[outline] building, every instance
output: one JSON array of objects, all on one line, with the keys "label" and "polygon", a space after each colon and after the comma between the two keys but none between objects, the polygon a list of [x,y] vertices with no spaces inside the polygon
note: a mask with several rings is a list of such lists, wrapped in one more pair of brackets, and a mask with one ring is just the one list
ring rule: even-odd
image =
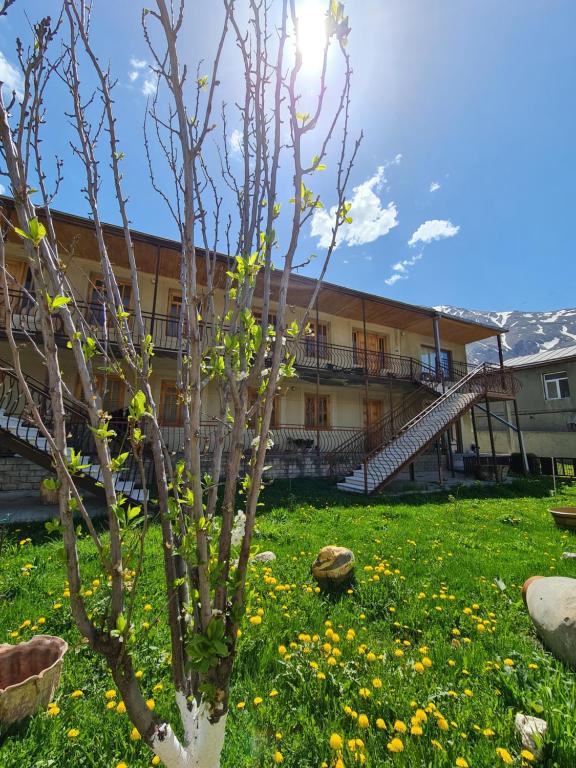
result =
[{"label": "building", "polygon": [[[518,419],[526,452],[541,457],[576,458],[576,345],[560,349],[552,349],[525,356],[508,359],[504,364],[511,370],[522,386],[517,397]],[[509,424],[516,425],[513,402],[500,402],[494,405],[493,415],[505,420],[491,419],[496,452],[510,453],[518,450],[517,432]],[[490,440],[486,412],[475,413],[478,430],[478,436],[481,449],[489,450]]]},{"label": "building", "polygon": [[[472,441],[470,406],[480,398],[506,399],[514,396],[513,378],[500,367],[486,366],[473,370],[465,364],[467,343],[504,333],[499,327],[456,319],[426,307],[415,306],[326,283],[322,286],[306,338],[288,343],[295,358],[299,378],[282,383],[275,405],[272,428],[274,439],[271,460],[276,476],[331,476],[345,480],[343,486],[350,490],[377,490],[394,479],[418,480],[422,472],[440,480],[448,468],[454,470],[453,455],[462,453]],[[168,447],[178,457],[182,444],[181,416],[177,398],[175,361],[178,347],[178,320],[181,303],[178,283],[180,248],[177,242],[134,231],[133,236],[146,329],[155,344],[153,388]],[[101,332],[106,313],[94,229],[89,219],[52,212],[68,275],[76,293],[76,305],[96,336]],[[31,342],[39,332],[36,301],[23,291],[30,281],[21,242],[13,235],[7,241],[7,266],[11,276],[12,326],[23,347],[23,361],[40,398],[46,397],[41,362]],[[0,356],[4,372],[0,387],[0,435],[6,449],[49,468],[45,454],[29,435],[14,377],[10,373],[10,357],[5,337],[6,308],[0,304]],[[126,310],[131,308],[131,287],[122,229],[106,226],[106,240]],[[317,281],[294,274],[289,291],[288,323],[302,318]],[[127,405],[124,383],[107,375],[104,399],[108,412],[118,411]],[[206,456],[210,456],[216,410],[216,391],[207,388],[203,432]],[[80,396],[72,361],[62,332],[62,368],[70,394]],[[19,458],[4,457],[4,488],[8,477],[23,475]],[[82,404],[71,398],[68,406],[76,421],[82,421]],[[400,428],[412,420],[411,429],[400,435]],[[10,210],[11,201],[5,198],[2,203]],[[254,312],[258,313],[259,301],[256,297]]]}]

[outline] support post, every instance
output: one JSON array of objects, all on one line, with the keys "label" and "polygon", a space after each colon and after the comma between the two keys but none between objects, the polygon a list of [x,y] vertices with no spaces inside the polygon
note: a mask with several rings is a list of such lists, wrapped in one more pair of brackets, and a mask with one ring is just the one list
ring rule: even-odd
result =
[{"label": "support post", "polygon": [[478,438],[477,424],[476,422],[474,406],[472,406],[471,411],[471,415],[473,432],[475,447],[476,456],[479,457],[480,453],[480,448]]},{"label": "support post", "polygon": [[[504,371],[504,360],[502,340],[502,334],[497,334],[497,341],[499,360],[500,368],[503,373]],[[503,391],[506,391],[506,380],[503,374],[501,378],[502,387]]]},{"label": "support post", "polygon": [[492,461],[494,474],[494,479],[497,480],[497,465],[495,444],[492,423],[490,406],[488,396],[485,400],[489,434],[492,457]]},{"label": "support post", "polygon": [[438,480],[440,487],[443,483],[442,460],[441,454],[440,443],[437,439],[436,441],[437,466],[438,474]]},{"label": "support post", "polygon": [[442,364],[441,347],[441,342],[439,320],[439,316],[434,314],[433,321],[433,331],[435,347],[436,361],[436,376],[442,387],[442,392],[446,391],[445,390],[444,373]]},{"label": "support post", "polygon": [[447,450],[448,466],[449,469],[453,478],[455,477],[454,461],[452,449],[451,438],[451,427],[445,433],[445,437]]},{"label": "support post", "polygon": [[523,437],[520,427],[518,407],[516,398],[514,398],[513,403],[514,411],[514,415],[516,424],[519,448],[522,458],[522,463],[525,476],[530,474],[530,469],[524,444]]},{"label": "support post", "polygon": [[157,246],[156,251],[156,261],[155,268],[154,287],[153,296],[152,311],[152,315],[150,325],[150,334],[155,342],[154,336],[155,316],[156,312],[158,289],[159,278],[160,256],[160,246]]}]

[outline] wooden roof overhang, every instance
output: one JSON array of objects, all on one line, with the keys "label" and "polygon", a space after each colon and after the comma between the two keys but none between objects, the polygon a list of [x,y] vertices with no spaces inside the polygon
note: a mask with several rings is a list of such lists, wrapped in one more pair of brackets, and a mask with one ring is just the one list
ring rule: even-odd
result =
[{"label": "wooden roof overhang", "polygon": [[[441,340],[459,344],[467,344],[504,333],[506,329],[456,318],[439,312],[431,308],[408,304],[324,282],[318,297],[318,312],[340,316],[362,323],[364,317],[367,323],[382,325],[431,337],[433,333],[433,317],[438,316]],[[141,272],[178,280],[180,269],[180,245],[177,241],[133,231],[132,235],[138,267]],[[100,261],[92,220],[62,212],[52,211],[58,239],[69,258],[77,257],[90,260]],[[291,277],[287,303],[296,307],[307,307],[317,284],[315,279],[295,274]],[[106,241],[112,264],[122,268],[129,268],[123,230],[115,225],[105,225]],[[223,287],[228,263],[226,257],[221,257],[215,285]],[[205,282],[204,259],[200,250],[197,265],[199,283]],[[1,197],[0,202],[11,210],[13,221],[15,217],[12,198]],[[273,274],[273,299],[278,289],[280,274],[279,270]],[[17,240],[16,236],[11,232],[8,239]]]}]

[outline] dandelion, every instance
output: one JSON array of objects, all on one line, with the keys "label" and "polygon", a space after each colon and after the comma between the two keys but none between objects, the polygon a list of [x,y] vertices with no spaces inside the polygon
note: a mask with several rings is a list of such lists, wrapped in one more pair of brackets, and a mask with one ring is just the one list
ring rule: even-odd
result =
[{"label": "dandelion", "polygon": [[534,754],[529,750],[525,749],[523,749],[520,754],[523,759],[529,762],[534,762],[536,758]]},{"label": "dandelion", "polygon": [[284,656],[287,652],[287,650],[285,646],[283,645],[279,645],[278,648],[278,653],[282,656]]},{"label": "dandelion", "polygon": [[81,697],[84,695],[82,690],[76,689],[78,690],[76,690],[70,694],[70,696],[72,699],[76,699]]},{"label": "dandelion", "polygon": [[269,694],[269,697],[273,698],[278,696],[278,692],[276,689],[272,689]]},{"label": "dandelion", "polygon": [[414,671],[420,674],[424,672],[426,670],[425,669],[424,665],[420,662],[414,662],[413,667]]},{"label": "dandelion", "polygon": [[159,756],[156,755],[152,758],[151,763],[154,766],[160,765],[160,761],[161,763]]},{"label": "dandelion", "polygon": [[126,707],[123,701],[121,701],[117,704],[116,709],[117,713],[122,714],[126,713]]},{"label": "dandelion", "polygon": [[514,760],[508,751],[504,748],[498,747],[496,749],[496,753],[500,758],[504,764],[509,765],[513,764]]},{"label": "dandelion", "polygon": [[423,730],[421,726],[418,724],[414,724],[411,728],[411,734],[415,736],[420,736],[423,734]]},{"label": "dandelion", "polygon": [[135,726],[131,731],[130,735],[130,739],[133,741],[137,741],[141,739],[141,735],[137,728]]},{"label": "dandelion", "polygon": [[394,723],[394,730],[400,733],[405,733],[407,729],[407,727],[405,723],[401,720],[397,719]]},{"label": "dandelion", "polygon": [[485,728],[482,732],[485,737],[491,737],[495,735],[495,731],[493,729],[489,728]]},{"label": "dandelion", "polygon": [[113,689],[109,689],[111,690],[106,691],[104,695],[105,695],[105,698],[109,700],[115,698],[117,694],[115,690]]},{"label": "dandelion", "polygon": [[512,667],[514,666],[514,662],[513,660],[509,658],[506,658],[503,660],[503,664],[508,667]]},{"label": "dandelion", "polygon": [[369,726],[369,721],[368,717],[364,714],[359,714],[358,717],[358,726],[361,728],[368,728]]},{"label": "dandelion", "polygon": [[329,739],[329,744],[330,748],[334,750],[338,750],[342,749],[343,743],[342,737],[337,733],[333,732]]},{"label": "dandelion", "polygon": [[403,743],[400,739],[396,737],[391,740],[387,745],[387,749],[393,753],[399,753],[403,751],[404,747]]},{"label": "dandelion", "polygon": [[394,656],[399,658],[404,656],[404,651],[401,649],[396,649],[394,652]]},{"label": "dandelion", "polygon": [[50,717],[54,717],[58,715],[61,711],[57,704],[51,701],[48,705],[47,713]]},{"label": "dandelion", "polygon": [[236,708],[240,710],[244,709],[246,705],[245,701],[241,701],[237,703]]},{"label": "dandelion", "polygon": [[466,760],[465,758],[459,757],[456,759],[456,763],[455,763],[458,768],[469,768],[469,764]]},{"label": "dandelion", "polygon": [[446,731],[449,730],[449,725],[446,719],[444,718],[439,718],[437,721],[438,727],[442,730]]},{"label": "dandelion", "polygon": [[153,610],[152,605],[148,603],[144,605],[143,609],[144,611],[149,612]]},{"label": "dandelion", "polygon": [[377,729],[381,730],[385,730],[386,728],[386,724],[384,720],[385,719],[379,718],[376,721],[376,725]]},{"label": "dandelion", "polygon": [[117,764],[116,768],[128,768],[127,764],[125,762],[121,762]]},{"label": "dandelion", "polygon": [[276,764],[280,764],[284,762],[284,758],[281,752],[277,750],[274,754],[274,761]]},{"label": "dandelion", "polygon": [[469,688],[465,688],[467,689],[464,689],[464,694],[468,697],[473,697],[473,693]]},{"label": "dandelion", "polygon": [[253,699],[253,703],[255,706],[259,706],[262,702],[264,700],[260,697],[258,696]]},{"label": "dandelion", "polygon": [[372,681],[372,685],[375,689],[379,689],[382,688],[382,682],[380,678],[374,678]]},{"label": "dandelion", "polygon": [[72,728],[68,730],[67,735],[68,738],[73,739],[77,737],[80,733],[79,729]]},{"label": "dandelion", "polygon": [[371,691],[367,688],[360,688],[359,693],[360,697],[367,699],[371,696]]},{"label": "dandelion", "polygon": [[137,679],[141,679],[142,678],[144,674],[142,670],[139,670],[135,672],[135,676]]},{"label": "dandelion", "polygon": [[251,624],[255,626],[261,624],[262,622],[262,617],[258,615],[254,615],[256,616],[251,616],[249,620]]}]

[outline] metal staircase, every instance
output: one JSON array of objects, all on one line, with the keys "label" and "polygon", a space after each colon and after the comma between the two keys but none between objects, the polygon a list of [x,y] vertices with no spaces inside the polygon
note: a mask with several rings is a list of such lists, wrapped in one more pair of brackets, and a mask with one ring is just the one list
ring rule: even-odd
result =
[{"label": "metal staircase", "polygon": [[[0,441],[3,448],[8,449],[53,472],[53,461],[49,448],[48,441],[30,419],[28,404],[19,380],[9,363],[0,359]],[[95,440],[89,426],[88,415],[82,405],[65,396],[64,401],[68,451],[74,450],[81,455],[81,465],[88,465],[76,478],[79,486],[103,498],[102,470],[98,462]],[[141,482],[136,463],[130,454],[122,469],[115,477],[116,492],[133,501],[142,501],[147,493]],[[26,374],[26,382],[34,401],[46,424],[50,429],[52,404],[47,388],[40,382]],[[127,423],[110,423],[117,433],[115,451],[121,452]],[[147,463],[147,477],[152,467]]]},{"label": "metal staircase", "polygon": [[[331,474],[345,476],[336,486],[341,490],[358,493],[375,493],[390,481],[419,455],[425,451],[459,418],[476,402],[490,394],[509,397],[515,394],[517,386],[511,374],[493,366],[482,364],[463,375],[440,396],[427,386],[421,387],[393,412],[369,427],[362,436],[364,445],[356,438],[356,444],[350,443],[341,447],[330,456]],[[424,393],[425,389],[428,393],[428,402]]]}]

